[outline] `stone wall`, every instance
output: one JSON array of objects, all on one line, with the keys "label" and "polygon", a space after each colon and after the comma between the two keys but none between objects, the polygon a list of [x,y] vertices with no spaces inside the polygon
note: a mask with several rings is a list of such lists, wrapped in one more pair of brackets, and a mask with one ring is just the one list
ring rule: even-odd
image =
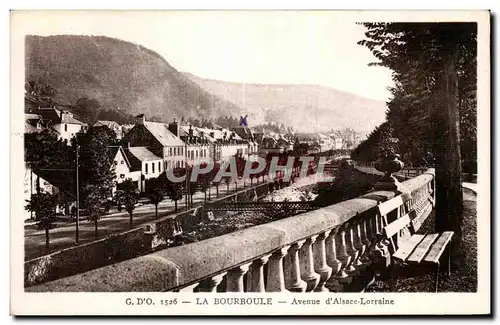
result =
[{"label": "stone wall", "polygon": [[24,278],[25,286],[29,286],[84,272],[92,269],[139,256],[151,252],[150,237],[144,233],[144,229],[135,229],[130,231],[112,236],[86,244],[65,249],[25,262],[24,271]]}]

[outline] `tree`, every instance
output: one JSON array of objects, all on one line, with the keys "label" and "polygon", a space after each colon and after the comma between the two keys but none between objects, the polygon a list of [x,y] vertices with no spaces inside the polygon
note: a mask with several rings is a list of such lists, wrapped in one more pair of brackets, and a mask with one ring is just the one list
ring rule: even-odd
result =
[{"label": "tree", "polygon": [[82,198],[84,196],[83,205],[88,214],[88,220],[94,223],[94,231],[95,239],[98,239],[98,222],[100,218],[103,213],[103,196],[99,187],[95,185],[87,185],[82,191]]},{"label": "tree", "polygon": [[[25,134],[24,141],[25,146],[24,148],[26,165],[37,175],[44,174],[50,170],[59,173],[58,169],[67,169],[74,168],[74,166],[70,161],[70,152],[71,148],[67,146],[67,142],[58,139],[55,135],[47,130],[45,130],[39,133],[29,133]],[[62,185],[62,189],[72,192],[69,184],[57,184]],[[36,187],[38,193],[40,190],[39,177],[37,177]]]},{"label": "tree", "polygon": [[[460,139],[465,134],[459,130],[464,123],[460,117],[474,118],[473,112],[476,105],[476,85],[477,23],[364,23],[367,30],[364,39],[359,44],[368,47],[379,61],[372,64],[388,67],[393,71],[393,79],[396,85],[391,90],[393,97],[388,104],[387,118],[394,128],[395,134],[399,140],[404,159],[418,159],[431,160],[436,170],[436,231],[450,230],[455,232],[452,243],[454,255],[453,260],[454,264],[459,264],[463,258],[461,246],[462,232],[461,148]],[[460,112],[472,112],[464,115]],[[476,121],[470,121],[474,126]]]},{"label": "tree", "polygon": [[150,203],[155,205],[155,218],[158,218],[158,206],[160,202],[164,200],[165,197],[166,185],[163,178],[157,177],[159,178],[154,178],[149,180],[146,186],[146,195],[150,202]]},{"label": "tree", "polygon": [[46,239],[45,243],[45,247],[48,253],[50,248],[49,241],[49,230],[55,227],[56,215],[56,211],[58,199],[57,195],[45,192],[39,192],[32,195],[29,201],[28,199],[25,208],[26,210],[34,213],[38,228],[45,230],[45,235]]},{"label": "tree", "polygon": [[94,127],[90,127],[86,133],[80,131],[72,141],[72,147],[75,154],[78,149],[79,155],[79,183],[81,189],[86,189],[99,188],[99,191],[91,192],[82,191],[82,203],[86,198],[86,194],[99,195],[99,201],[104,202],[111,197],[112,190],[115,185],[115,172],[114,157],[112,154],[111,146],[116,144],[116,134],[111,130],[107,128]]},{"label": "tree", "polygon": [[78,99],[76,103],[76,106],[78,110],[81,115],[84,115],[89,117],[90,124],[92,124],[96,122],[101,105],[98,100],[94,98],[83,97],[79,99]]},{"label": "tree", "polygon": [[[165,193],[168,197],[170,199],[175,202],[175,214],[178,210],[178,201],[182,199],[182,195],[184,184],[186,182],[173,182],[167,178],[165,173],[162,173],[159,178],[164,180],[165,188]],[[181,177],[185,172],[185,168],[175,168],[172,173],[177,177]]]},{"label": "tree", "polygon": [[53,86],[49,84],[32,80],[25,83],[25,101],[26,103],[25,112],[29,113],[29,112],[40,107],[51,107],[55,106],[54,98],[57,92]]},{"label": "tree", "polygon": [[138,201],[139,197],[139,192],[135,183],[131,179],[127,179],[120,184],[121,190],[116,192],[121,196],[116,199],[122,202],[126,210],[129,214],[129,228],[132,229],[133,225],[133,212]]}]

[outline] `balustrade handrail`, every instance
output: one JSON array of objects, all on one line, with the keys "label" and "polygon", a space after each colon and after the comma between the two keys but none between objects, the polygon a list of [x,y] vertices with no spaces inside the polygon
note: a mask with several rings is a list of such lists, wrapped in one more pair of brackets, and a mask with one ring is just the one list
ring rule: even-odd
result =
[{"label": "balustrade handrail", "polygon": [[[210,280],[209,288],[212,292],[224,274],[226,291],[243,291],[243,273],[252,272],[247,286],[248,291],[264,291],[263,269],[262,265],[268,261],[268,275],[265,291],[284,291],[285,287],[305,291],[322,291],[328,283],[350,277],[369,257],[368,248],[372,249],[380,227],[375,207],[380,203],[394,197],[397,193],[390,191],[373,191],[362,196],[291,217],[248,228],[224,235],[185,245],[169,248],[150,254],[58,280],[27,288],[26,291],[170,291],[184,288],[191,290],[205,280]],[[415,193],[415,202],[421,202],[420,197],[426,197],[434,187],[434,169],[428,169],[424,174],[402,182],[404,192]],[[335,256],[335,249],[331,250],[332,239],[334,244],[341,248]],[[285,272],[283,258],[288,254],[289,259]],[[339,262],[342,267],[332,272]],[[328,245],[325,252],[325,241]]]}]

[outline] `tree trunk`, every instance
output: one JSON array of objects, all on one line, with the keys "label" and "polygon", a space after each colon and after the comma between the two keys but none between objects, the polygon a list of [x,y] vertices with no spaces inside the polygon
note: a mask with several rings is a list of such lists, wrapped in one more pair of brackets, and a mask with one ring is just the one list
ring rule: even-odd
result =
[{"label": "tree trunk", "polygon": [[98,237],[98,220],[96,217],[94,220],[94,224],[95,228],[94,230],[95,234],[95,238],[97,241]]},{"label": "tree trunk", "polygon": [[45,244],[45,248],[48,254],[50,249],[49,238],[50,240],[49,235],[49,228],[47,228],[49,227],[45,228],[45,240],[46,238]]},{"label": "tree trunk", "polygon": [[216,185],[216,198],[220,197],[219,196],[219,185]]},{"label": "tree trunk", "polygon": [[133,225],[133,218],[132,213],[129,213],[129,228],[132,229]]},{"label": "tree trunk", "polygon": [[155,219],[159,218],[158,217],[158,204],[159,203],[155,204]]},{"label": "tree trunk", "polygon": [[455,69],[458,47],[456,43],[448,45],[448,53],[445,54],[444,63],[441,79],[437,83],[441,88],[436,95],[436,105],[434,111],[436,126],[435,148],[434,153],[436,158],[435,165],[436,170],[435,189],[436,193],[435,228],[436,232],[451,231],[455,232],[452,241],[452,263],[459,266],[464,259],[462,248],[462,216],[463,202],[461,182],[460,132],[459,127],[459,115],[457,99],[457,73]]},{"label": "tree trunk", "polygon": [[208,188],[208,195],[209,193],[208,198],[209,202],[211,199],[211,185],[209,185]]},{"label": "tree trunk", "polygon": [[206,204],[207,200],[207,194],[205,189],[204,194],[204,204]]},{"label": "tree trunk", "polygon": [[178,210],[177,201],[176,199],[174,202],[175,206],[174,210],[175,208],[174,212],[177,213]]},{"label": "tree trunk", "polygon": [[39,171],[37,174],[36,172],[36,193],[39,194],[40,192],[40,178],[39,173],[40,175]]},{"label": "tree trunk", "polygon": [[227,183],[227,190],[226,194],[230,193],[229,192],[229,183]]}]

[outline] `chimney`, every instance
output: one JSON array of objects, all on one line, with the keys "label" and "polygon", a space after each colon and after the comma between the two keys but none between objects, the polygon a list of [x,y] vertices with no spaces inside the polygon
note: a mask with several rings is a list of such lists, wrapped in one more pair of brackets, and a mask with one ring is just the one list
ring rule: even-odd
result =
[{"label": "chimney", "polygon": [[130,142],[127,142],[127,149],[130,149]]},{"label": "chimney", "polygon": [[145,122],[145,116],[144,114],[140,114],[136,116],[135,119],[136,124],[142,124],[142,126]]},{"label": "chimney", "polygon": [[193,135],[192,125],[190,123],[189,128],[189,136],[192,137]]},{"label": "chimney", "polygon": [[214,132],[211,132],[209,133],[210,137],[214,138]]},{"label": "chimney", "polygon": [[179,125],[176,120],[175,117],[173,121],[174,122],[169,123],[168,126],[168,130],[173,134],[176,136],[179,136]]}]

